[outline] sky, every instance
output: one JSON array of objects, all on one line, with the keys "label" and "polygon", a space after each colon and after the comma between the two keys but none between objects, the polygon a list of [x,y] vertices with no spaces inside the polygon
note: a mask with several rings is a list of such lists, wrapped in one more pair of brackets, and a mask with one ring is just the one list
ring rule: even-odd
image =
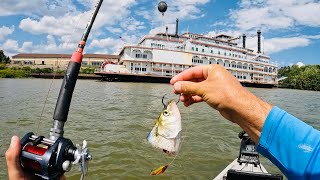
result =
[{"label": "sky", "polygon": [[[157,9],[158,0],[104,0],[85,49],[85,53],[117,54],[124,45],[137,43],[144,35],[165,32],[165,26],[169,26],[169,32],[175,33],[175,20],[179,17],[179,34],[189,32],[211,36],[219,34],[226,34],[237,37],[245,33],[248,38],[246,47],[257,50],[257,38],[256,33],[259,28],[262,32],[262,51],[271,57],[272,61],[277,63],[281,66],[291,65],[300,62],[307,64],[320,64],[320,0],[314,0],[194,0],[167,0],[168,8],[163,17]],[[19,53],[64,53],[71,54],[75,50],[90,17],[98,0],[32,0],[28,1],[14,0],[2,0],[0,8],[0,47],[9,57]]]}]

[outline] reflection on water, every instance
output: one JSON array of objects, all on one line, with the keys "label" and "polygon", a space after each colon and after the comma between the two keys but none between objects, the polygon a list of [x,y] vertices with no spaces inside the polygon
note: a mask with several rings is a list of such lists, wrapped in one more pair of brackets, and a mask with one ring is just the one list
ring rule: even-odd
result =
[{"label": "reflection on water", "polygon": [[[83,139],[87,140],[94,160],[90,162],[88,179],[151,179],[149,175],[151,170],[171,161],[173,157],[168,157],[147,143],[146,138],[162,108],[161,97],[165,94],[171,94],[173,88],[169,85],[163,84],[126,83],[99,82],[84,80],[79,80],[75,90],[69,114],[69,118],[65,126],[65,137],[72,139],[74,143],[81,143]],[[238,154],[240,140],[236,137],[241,128],[223,119],[219,113],[213,110],[204,103],[200,103],[188,108],[179,105],[183,119],[184,139],[179,155],[171,167],[167,170],[165,174],[152,179],[211,179],[227,166]],[[11,136],[15,134],[21,136],[30,131],[36,131],[44,103],[51,81],[39,79],[0,79],[0,136],[1,140],[0,151],[0,179],[7,179],[5,160],[2,156],[9,144]],[[288,111],[319,129],[320,128],[319,117],[320,97],[318,92],[280,89],[258,89],[253,88],[248,89],[261,98]],[[62,80],[54,80],[54,85],[49,95],[38,134],[47,135],[51,126],[53,112]],[[267,160],[261,159],[266,169],[272,172],[280,172]],[[68,179],[79,179],[80,175],[76,167],[71,172],[67,173]],[[172,94],[170,98],[178,98]]]}]

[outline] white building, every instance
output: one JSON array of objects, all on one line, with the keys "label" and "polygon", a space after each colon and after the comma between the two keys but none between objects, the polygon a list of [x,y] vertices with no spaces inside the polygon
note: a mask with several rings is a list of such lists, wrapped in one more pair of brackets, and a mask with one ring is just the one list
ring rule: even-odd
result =
[{"label": "white building", "polygon": [[[13,56],[11,60],[11,64],[21,66],[30,66],[40,67],[61,68],[66,68],[70,60],[71,56],[71,54],[18,54],[14,56]],[[82,64],[82,66],[88,67],[89,66],[98,68],[99,67],[104,63],[108,62],[113,63],[118,63],[119,59],[119,56],[115,55],[99,54],[84,54]]]}]

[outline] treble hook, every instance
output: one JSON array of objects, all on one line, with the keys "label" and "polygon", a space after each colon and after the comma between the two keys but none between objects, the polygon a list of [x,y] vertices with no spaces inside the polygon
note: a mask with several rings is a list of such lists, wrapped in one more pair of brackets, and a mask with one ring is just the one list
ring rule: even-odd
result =
[{"label": "treble hook", "polygon": [[[165,94],[162,98],[162,103],[164,106],[165,109],[167,106],[164,102],[164,99],[167,94]],[[177,105],[180,101],[180,96],[183,94],[180,94],[177,102],[176,103]]]}]

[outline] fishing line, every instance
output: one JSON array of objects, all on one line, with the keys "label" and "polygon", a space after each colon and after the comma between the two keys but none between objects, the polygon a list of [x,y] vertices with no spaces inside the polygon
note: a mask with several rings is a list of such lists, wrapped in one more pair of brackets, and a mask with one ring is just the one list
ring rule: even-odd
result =
[{"label": "fishing line", "polygon": [[[57,69],[54,73],[53,78],[52,78],[50,86],[46,96],[42,110],[40,117],[38,121],[38,124],[37,129],[35,133],[37,135],[39,131],[42,120],[43,115],[47,102],[48,98],[50,94],[51,89],[54,82],[55,78],[57,74]],[[79,25],[80,19],[81,19],[79,15],[77,22],[77,23],[71,34],[74,34]],[[71,43],[71,38],[70,38],[65,45],[66,48],[68,48],[68,47]],[[59,68],[62,60],[62,57],[61,55],[60,60],[58,60],[58,63],[57,65]],[[88,19],[87,23],[89,21]],[[72,19],[71,20],[72,22]]]}]

